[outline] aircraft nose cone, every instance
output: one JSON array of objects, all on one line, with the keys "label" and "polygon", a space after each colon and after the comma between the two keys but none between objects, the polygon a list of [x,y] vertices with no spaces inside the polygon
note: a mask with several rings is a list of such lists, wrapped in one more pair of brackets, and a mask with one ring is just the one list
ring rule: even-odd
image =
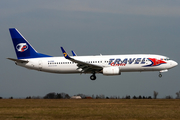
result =
[{"label": "aircraft nose cone", "polygon": [[177,62],[173,61],[172,63],[173,67],[177,66],[179,64]]},{"label": "aircraft nose cone", "polygon": [[175,62],[175,66],[179,65],[177,64],[179,63]]}]

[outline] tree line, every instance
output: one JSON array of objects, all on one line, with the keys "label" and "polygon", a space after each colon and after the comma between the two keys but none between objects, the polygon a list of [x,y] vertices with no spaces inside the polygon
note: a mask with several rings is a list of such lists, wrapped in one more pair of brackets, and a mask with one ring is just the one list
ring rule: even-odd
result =
[{"label": "tree line", "polygon": [[[93,94],[92,96],[87,95],[83,94],[77,94],[73,96],[80,96],[82,100],[83,99],[157,99],[157,96],[160,94],[156,91],[153,91],[153,97],[149,96],[140,96],[142,95],[137,96],[133,95],[135,96],[125,95],[127,96],[122,96],[122,97],[114,95],[115,96],[105,96],[104,94],[96,95]],[[49,92],[51,93],[47,93],[44,97],[38,96],[28,96],[24,99],[69,99],[73,97],[68,94],[63,92],[61,93]],[[180,91],[178,92],[176,92],[176,96],[175,99],[179,99],[180,99]],[[171,95],[167,95],[169,96],[165,96],[164,99],[174,99]],[[9,99],[13,99],[12,95],[10,98],[9,96]],[[0,99],[3,99],[3,97],[0,97]]]}]

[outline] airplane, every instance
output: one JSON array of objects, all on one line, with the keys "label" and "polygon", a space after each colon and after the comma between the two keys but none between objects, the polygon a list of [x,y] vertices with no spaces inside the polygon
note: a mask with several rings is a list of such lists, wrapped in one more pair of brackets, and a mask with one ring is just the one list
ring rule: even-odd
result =
[{"label": "airplane", "polygon": [[13,61],[14,61],[16,65],[30,69],[46,72],[64,74],[69,74],[76,73],[83,74],[81,73],[88,74],[92,74],[90,77],[91,80],[96,80],[96,74],[100,73],[101,74],[109,76],[119,75],[123,72],[133,72],[154,71],[159,71],[159,77],[162,77],[162,72],[166,72],[170,69],[178,65],[178,63],[172,60],[165,56],[153,54],[135,54],[113,55],[107,55],[85,56],[77,56],[73,50],[72,52],[73,56],[69,56],[67,52],[65,51],[63,47],[61,47],[61,50],[63,54],[63,57],[55,57],[37,52],[32,46],[23,36],[16,28],[9,28],[10,33],[14,47],[17,57],[17,59],[11,58],[6,58]]}]

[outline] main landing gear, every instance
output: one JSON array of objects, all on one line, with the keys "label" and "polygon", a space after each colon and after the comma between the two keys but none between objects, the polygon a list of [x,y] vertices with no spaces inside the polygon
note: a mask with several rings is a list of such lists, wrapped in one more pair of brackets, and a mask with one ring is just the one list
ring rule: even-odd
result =
[{"label": "main landing gear", "polygon": [[96,77],[94,72],[90,77],[91,80],[96,80]]},{"label": "main landing gear", "polygon": [[161,79],[162,75],[161,72],[159,72],[159,76]]}]

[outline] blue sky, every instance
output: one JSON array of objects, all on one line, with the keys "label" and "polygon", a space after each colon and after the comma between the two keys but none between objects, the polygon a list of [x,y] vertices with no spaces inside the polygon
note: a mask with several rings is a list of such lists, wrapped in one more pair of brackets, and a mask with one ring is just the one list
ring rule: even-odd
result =
[{"label": "blue sky", "polygon": [[68,74],[70,75],[46,73],[30,70],[16,66],[13,62],[6,59],[7,57],[16,58],[14,50],[8,29],[12,27],[17,28],[32,45],[39,52],[55,56],[62,56],[60,46],[63,46],[67,52],[74,50],[78,55],[119,54],[144,53],[149,54],[158,54],[167,56],[179,63],[180,59],[179,53],[180,37],[179,33],[180,29],[179,20],[180,22],[180,1],[176,0],[171,1],[167,0],[153,0],[149,1],[139,0],[97,0],[62,0],[56,1],[40,0],[36,1],[10,0],[0,1],[0,18],[1,28],[0,26],[2,44],[0,44],[1,64],[0,71],[0,96],[9,98],[11,96],[15,97],[42,96],[50,92],[54,92],[58,93],[63,92],[73,95],[80,93],[88,95],[96,95],[103,94],[107,96],[117,95],[121,97],[126,95],[137,96],[141,95],[148,96],[152,96],[154,91],[160,92],[158,96],[162,98],[168,95],[175,97],[175,93],[180,90],[179,86],[180,82],[179,66],[170,70],[166,73],[164,73],[162,78],[158,78],[158,72],[130,73],[122,73],[122,75],[109,77],[98,74],[96,82],[89,79],[90,74]]}]

